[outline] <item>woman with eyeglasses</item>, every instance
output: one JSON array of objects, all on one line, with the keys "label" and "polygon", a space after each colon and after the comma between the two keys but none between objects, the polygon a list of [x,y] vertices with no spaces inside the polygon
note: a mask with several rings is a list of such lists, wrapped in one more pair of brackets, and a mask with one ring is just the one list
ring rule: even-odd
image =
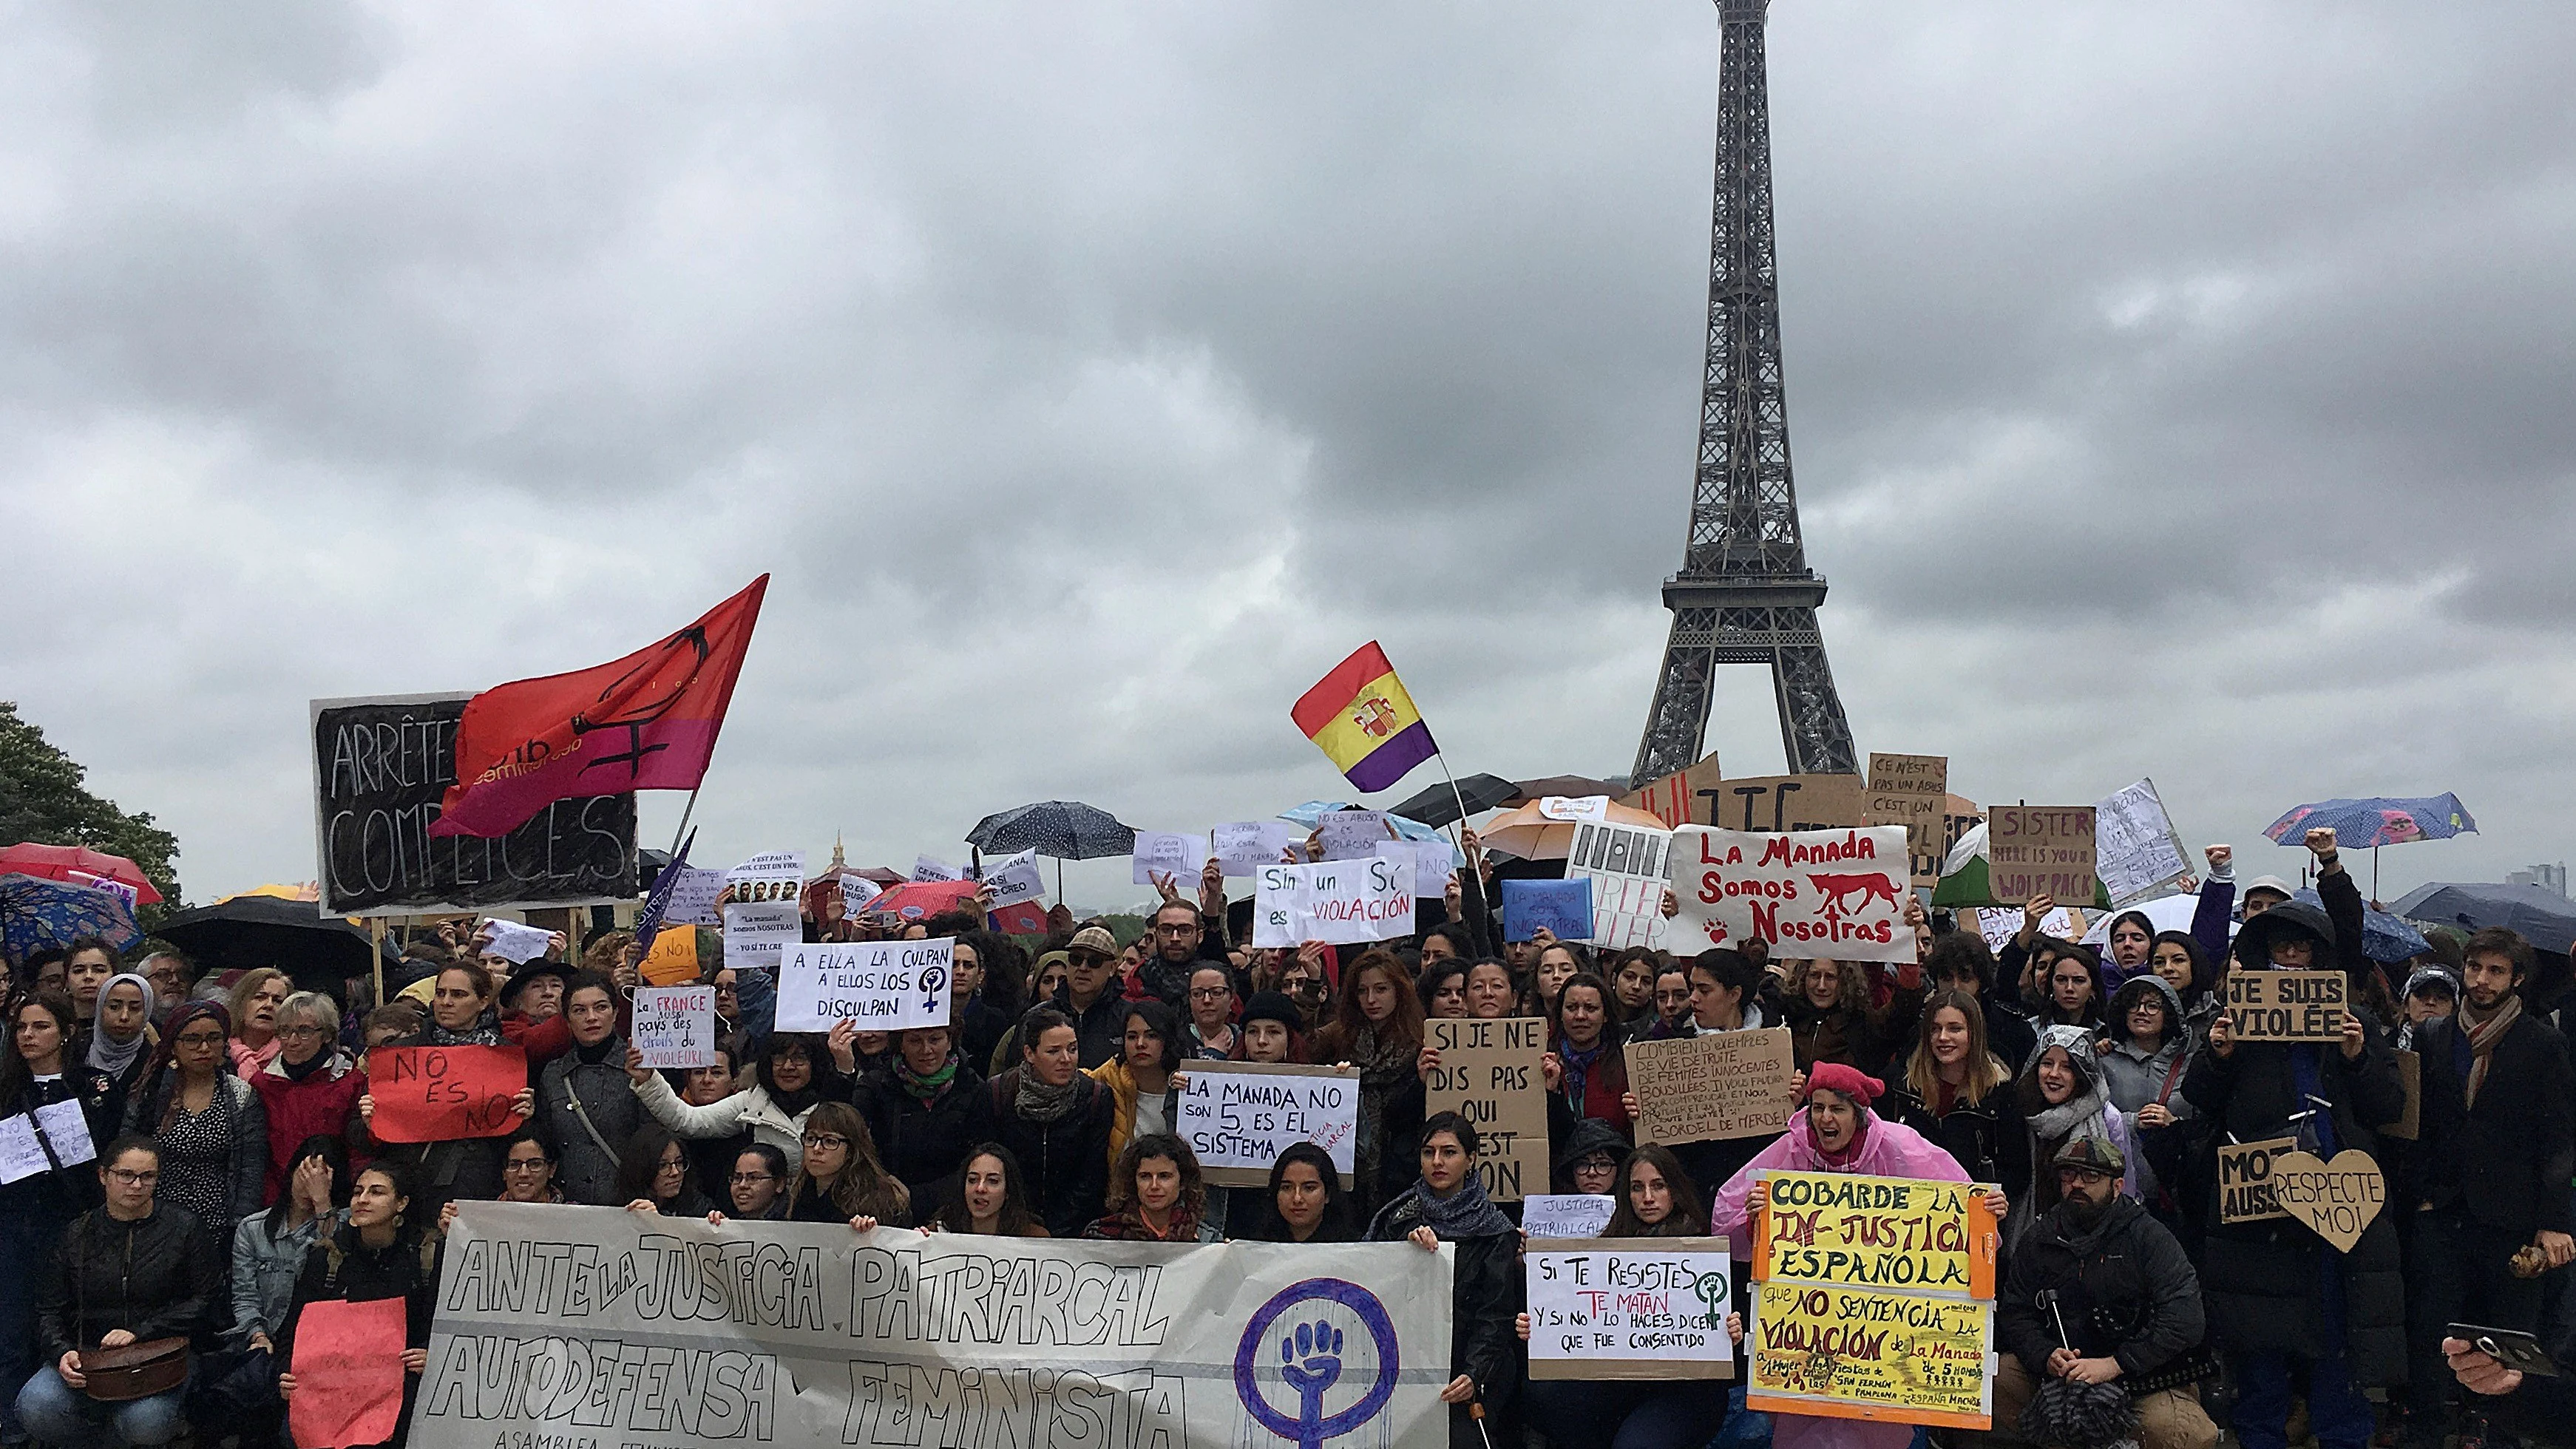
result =
[{"label": "woman with eyeglasses", "polygon": [[792,1180],[787,1158],[778,1149],[762,1142],[746,1146],[736,1156],[729,1171],[727,1200],[730,1213],[719,1211],[708,1214],[709,1224],[720,1225],[729,1216],[758,1221],[778,1220],[786,1211],[785,1187]]},{"label": "woman with eyeglasses", "polygon": [[358,1103],[367,1084],[355,1058],[335,1044],[339,1013],[332,999],[318,993],[296,993],[273,1010],[275,1053],[264,1066],[251,1069],[246,1078],[259,1097],[265,1122],[269,1155],[262,1201],[274,1205],[285,1191],[290,1167],[289,1150],[312,1135],[340,1137],[353,1166],[365,1162],[370,1145]]},{"label": "woman with eyeglasses", "polygon": [[[503,1189],[496,1201],[530,1204],[564,1204],[567,1200],[559,1182],[560,1163],[557,1148],[550,1137],[532,1126],[524,1126],[506,1140],[503,1164]],[[453,1217],[442,1217],[441,1232],[446,1231]]]},{"label": "woman with eyeglasses", "polygon": [[808,1116],[800,1144],[799,1169],[789,1191],[787,1220],[802,1222],[845,1222],[863,1232],[879,1226],[900,1227],[911,1225],[909,1192],[880,1164],[866,1126],[855,1109],[843,1102],[824,1102]]},{"label": "woman with eyeglasses", "polygon": [[627,1058],[628,1076],[647,1113],[676,1135],[688,1140],[729,1139],[747,1131],[752,1141],[775,1147],[791,1159],[800,1151],[804,1129],[813,1111],[827,1100],[843,1099],[849,1090],[831,1070],[829,1052],[822,1035],[785,1032],[767,1037],[757,1061],[754,1086],[703,1105],[682,1101],[660,1074],[644,1068],[640,1051],[630,1049]]},{"label": "woman with eyeglasses", "polygon": [[906,1184],[914,1217],[925,1220],[939,1209],[970,1145],[993,1137],[992,1106],[981,1077],[956,1047],[953,1029],[946,1025],[897,1031],[887,1063],[859,1081],[852,1102],[866,1122],[888,1168]]},{"label": "woman with eyeglasses", "polygon": [[[403,1406],[390,1446],[403,1445],[427,1356],[426,1350],[435,1304],[444,1239],[414,1212],[414,1193],[408,1173],[396,1164],[380,1160],[357,1173],[344,1224],[309,1249],[296,1286],[285,1333],[279,1337],[276,1357],[285,1364],[293,1363],[293,1339],[307,1305],[319,1301],[367,1302],[398,1298],[405,1302],[406,1346],[400,1357],[405,1372]],[[279,1394],[290,1402],[297,1388],[293,1373],[280,1374]]]},{"label": "woman with eyeglasses", "polygon": [[[223,1263],[188,1212],[156,1201],[161,1163],[150,1141],[131,1136],[110,1142],[94,1169],[105,1203],[74,1220],[39,1268],[37,1342],[44,1364],[16,1395],[16,1412],[27,1433],[46,1443],[65,1446],[94,1442],[105,1432],[128,1446],[165,1444],[185,1429],[184,1386],[120,1403],[92,1399],[82,1367],[83,1353],[170,1338],[198,1339],[210,1328],[223,1278]],[[12,1266],[11,1276],[35,1276],[22,1264]]]},{"label": "woman with eyeglasses", "polygon": [[[226,1046],[230,1028],[225,1009],[213,1001],[191,1001],[182,1006],[151,1065],[146,1087],[128,1098],[123,1127],[127,1133],[148,1136],[157,1144],[161,1161],[160,1199],[194,1213],[218,1253],[232,1241],[235,1225],[262,1206],[270,1162],[267,1114],[254,1088],[231,1073]],[[128,978],[119,977],[102,996],[101,1021],[123,1008]]]},{"label": "woman with eyeglasses", "polygon": [[[17,1443],[26,1437],[16,1422],[15,1397],[37,1367],[34,1343],[36,1265],[49,1261],[65,1228],[100,1199],[100,1177],[87,1164],[65,1165],[0,1186],[0,1262],[11,1266],[0,1274],[0,1436]],[[95,1072],[67,1068],[78,1026],[69,996],[59,990],[38,989],[14,1002],[7,1014],[11,1042],[0,1062],[0,1118],[21,1117],[52,1106],[59,1125],[61,1104],[74,1103],[91,1142],[106,1141],[107,1085]]]},{"label": "woman with eyeglasses", "polygon": [[715,1210],[696,1182],[694,1166],[682,1143],[660,1124],[650,1122],[636,1131],[621,1153],[615,1187],[629,1210],[667,1216],[703,1217]]}]

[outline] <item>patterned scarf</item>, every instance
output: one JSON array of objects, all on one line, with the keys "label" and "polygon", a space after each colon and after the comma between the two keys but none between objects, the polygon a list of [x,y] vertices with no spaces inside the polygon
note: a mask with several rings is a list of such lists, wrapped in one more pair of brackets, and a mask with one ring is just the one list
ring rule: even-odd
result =
[{"label": "patterned scarf", "polygon": [[475,1025],[461,1031],[451,1030],[433,1021],[424,1035],[425,1044],[439,1046],[483,1045],[498,1046],[505,1044],[496,1013],[487,1008],[480,1016]]},{"label": "patterned scarf", "polygon": [[894,1076],[906,1092],[918,1100],[926,1102],[934,1100],[946,1090],[955,1077],[961,1062],[959,1055],[952,1051],[940,1068],[926,1076],[916,1074],[898,1052],[894,1061]]},{"label": "patterned scarf", "polygon": [[1435,1195],[1425,1181],[1418,1179],[1410,1190],[1420,1205],[1421,1219],[1444,1242],[1466,1237],[1486,1237],[1515,1232],[1514,1224],[1490,1200],[1480,1178],[1471,1170],[1458,1189],[1445,1198]]},{"label": "patterned scarf", "polygon": [[1363,1086],[1354,1143],[1357,1162],[1374,1163],[1381,1160],[1384,1103],[1388,1091],[1416,1074],[1420,1048],[1408,1046],[1397,1037],[1379,1038],[1373,1024],[1364,1024],[1350,1046],[1350,1059],[1357,1068]]},{"label": "patterned scarf", "polygon": [[1571,1046],[1570,1040],[1561,1037],[1556,1048],[1562,1067],[1562,1084],[1569,1101],[1579,1113],[1585,1098],[1588,1074],[1602,1058],[1606,1045],[1606,1034],[1588,1051],[1578,1051]]},{"label": "patterned scarf", "polygon": [[1052,1124],[1069,1114],[1075,1108],[1077,1091],[1084,1079],[1079,1075],[1060,1086],[1050,1086],[1040,1081],[1033,1072],[1021,1070],[1012,1109],[1021,1119],[1037,1124]]},{"label": "patterned scarf", "polygon": [[2501,1003],[2483,1020],[2478,1019],[2478,1010],[2464,998],[2459,1002],[2458,1013],[2465,1036],[2474,1055],[2464,1087],[2464,1105],[2473,1107],[2490,1065],[2495,1046],[2521,1015],[2522,1003],[2519,994],[2509,992]]}]

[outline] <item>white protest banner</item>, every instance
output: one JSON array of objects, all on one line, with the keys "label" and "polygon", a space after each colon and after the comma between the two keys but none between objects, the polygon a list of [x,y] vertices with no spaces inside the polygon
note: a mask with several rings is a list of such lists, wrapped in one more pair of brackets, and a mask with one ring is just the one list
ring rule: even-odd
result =
[{"label": "white protest banner", "polygon": [[1041,898],[1045,893],[1044,877],[1037,861],[1036,852],[1032,849],[988,864],[985,883],[992,888],[993,907],[997,910]]},{"label": "white protest banner", "polygon": [[9,1183],[59,1167],[66,1167],[94,1160],[96,1152],[78,1101],[66,1101],[37,1108],[31,1116],[23,1114],[0,1120],[0,1183]]},{"label": "white protest banner", "polygon": [[1615,1213],[1616,1198],[1608,1194],[1534,1194],[1523,1198],[1522,1230],[1530,1238],[1591,1238],[1600,1234]]},{"label": "white protest banner", "polygon": [[642,1065],[647,1069],[686,1068],[716,1065],[719,1060],[715,1038],[713,985],[653,986],[638,986],[633,995],[629,1040],[642,1054]]},{"label": "white protest banner", "polygon": [[917,855],[909,880],[916,882],[950,882],[966,879],[966,873],[961,867],[924,855]]},{"label": "white protest banner", "polygon": [[1612,949],[1641,945],[1661,949],[1667,937],[1667,924],[1661,913],[1662,898],[1669,885],[1667,860],[1673,836],[1668,831],[1592,822],[1577,823],[1566,863],[1566,879],[1589,879],[1592,883],[1592,927],[1589,940]]},{"label": "white protest banner", "polygon": [[1905,829],[1895,826],[1760,834],[1686,825],[1674,832],[1670,881],[1679,903],[1669,947],[1679,956],[1759,935],[1777,957],[1829,956],[1843,960],[1910,962],[1915,959],[1914,931],[1903,919],[1910,880]]},{"label": "white protest banner", "polygon": [[1558,1240],[1542,1248],[1533,1243],[1526,1256],[1530,1372],[1533,1379],[1672,1379],[1733,1377],[1734,1344],[1725,1323],[1731,1309],[1732,1259],[1724,1237]]},{"label": "white protest banner", "polygon": [[1454,1249],[1429,1254],[1409,1244],[1175,1245],[850,1231],[847,1226],[648,1217],[615,1209],[464,1201],[451,1231],[409,1437],[413,1449],[494,1449],[494,1445],[822,1445],[916,1449],[1241,1449],[1248,1444],[1446,1449],[1449,1413],[1436,1396],[1449,1377]]},{"label": "white protest banner", "polygon": [[845,872],[839,876],[837,883],[845,914],[858,914],[884,892],[884,887],[862,876]]},{"label": "white protest banner", "polygon": [[1130,855],[1132,884],[1153,886],[1155,875],[1168,876],[1187,895],[1194,895],[1197,881],[1209,856],[1208,837],[1196,834],[1139,830]]},{"label": "white protest banner", "polygon": [[1374,854],[1377,843],[1396,837],[1387,822],[1384,812],[1365,810],[1327,811],[1318,818],[1317,827],[1324,860],[1331,861],[1366,858]]},{"label": "white protest banner", "polygon": [[796,903],[800,898],[803,885],[803,854],[797,851],[763,852],[725,872],[725,883],[733,888],[733,903]]},{"label": "white protest banner", "polygon": [[853,1021],[859,1030],[888,1031],[949,1024],[953,938],[933,940],[800,944],[786,951],[777,982],[776,1029],[782,1031],[826,1031],[843,1018]]},{"label": "white protest banner", "polygon": [[1326,1151],[1345,1186],[1351,1182],[1358,1113],[1358,1078],[1319,1066],[1273,1065],[1223,1061],[1186,1062],[1187,1089],[1180,1096],[1173,1130],[1196,1154],[1208,1182],[1220,1186],[1266,1187],[1270,1167],[1282,1149],[1299,1142],[1312,1142]]},{"label": "white protest banner", "polygon": [[1555,796],[1544,796],[1537,802],[1540,815],[1547,820],[1566,822],[1599,822],[1607,819],[1608,796],[1569,797]]},{"label": "white protest banner", "polygon": [[2178,883],[2191,872],[2184,845],[2163,806],[2151,779],[2142,779],[2095,804],[2095,873],[2118,910]]},{"label": "white protest banner", "polygon": [[1413,889],[1417,899],[1443,899],[1455,867],[1451,846],[1444,840],[1423,841],[1406,838],[1378,841],[1372,854],[1381,859],[1411,863],[1413,867]]},{"label": "white protest banner", "polygon": [[523,964],[545,954],[553,933],[542,929],[495,918],[486,920],[476,931],[486,941],[485,950],[516,965]]},{"label": "white protest banner", "polygon": [[1213,854],[1221,863],[1225,875],[1231,877],[1251,877],[1263,866],[1279,863],[1283,852],[1302,843],[1305,831],[1291,822],[1273,819],[1269,820],[1220,824],[1212,828]]},{"label": "white protest banner", "polygon": [[1416,903],[1408,864],[1372,857],[1360,860],[1265,866],[1256,879],[1254,946],[1295,948],[1307,940],[1336,944],[1365,944],[1413,933]]},{"label": "white protest banner", "polygon": [[774,971],[785,951],[802,940],[801,913],[796,900],[750,904],[729,904],[723,908],[723,964],[727,969]]},{"label": "white protest banner", "polygon": [[691,867],[676,867],[678,879],[669,897],[663,921],[666,926],[720,926],[721,918],[715,903],[726,882],[726,871]]},{"label": "white protest banner", "polygon": [[[2023,913],[2020,909],[2007,907],[1966,907],[1973,912],[1978,930],[1992,953],[1998,953],[2017,935],[2022,923]],[[2040,934],[2071,940],[2078,929],[2077,919],[2066,906],[2056,906],[2040,922]]]}]

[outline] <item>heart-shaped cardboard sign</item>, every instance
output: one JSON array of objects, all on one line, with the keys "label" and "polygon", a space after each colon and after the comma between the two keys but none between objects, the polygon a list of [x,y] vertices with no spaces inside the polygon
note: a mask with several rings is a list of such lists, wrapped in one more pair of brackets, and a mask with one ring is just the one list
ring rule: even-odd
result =
[{"label": "heart-shaped cardboard sign", "polygon": [[2379,1170],[2369,1154],[2349,1148],[2328,1162],[2302,1150],[2277,1154],[2271,1158],[2271,1183],[2277,1206],[2343,1252],[2349,1253],[2384,1206],[2385,1186]]}]

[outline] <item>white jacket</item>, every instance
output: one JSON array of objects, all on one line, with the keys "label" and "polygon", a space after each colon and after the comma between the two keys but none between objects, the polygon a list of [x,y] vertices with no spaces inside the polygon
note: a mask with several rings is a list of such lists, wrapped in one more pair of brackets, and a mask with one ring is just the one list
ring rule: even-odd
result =
[{"label": "white jacket", "polygon": [[635,1089],[646,1110],[676,1136],[690,1139],[724,1138],[748,1130],[756,1143],[771,1145],[784,1154],[791,1166],[800,1160],[802,1130],[812,1106],[791,1115],[779,1107],[760,1084],[733,1094],[713,1104],[701,1106],[683,1102],[659,1072],[653,1072]]}]

